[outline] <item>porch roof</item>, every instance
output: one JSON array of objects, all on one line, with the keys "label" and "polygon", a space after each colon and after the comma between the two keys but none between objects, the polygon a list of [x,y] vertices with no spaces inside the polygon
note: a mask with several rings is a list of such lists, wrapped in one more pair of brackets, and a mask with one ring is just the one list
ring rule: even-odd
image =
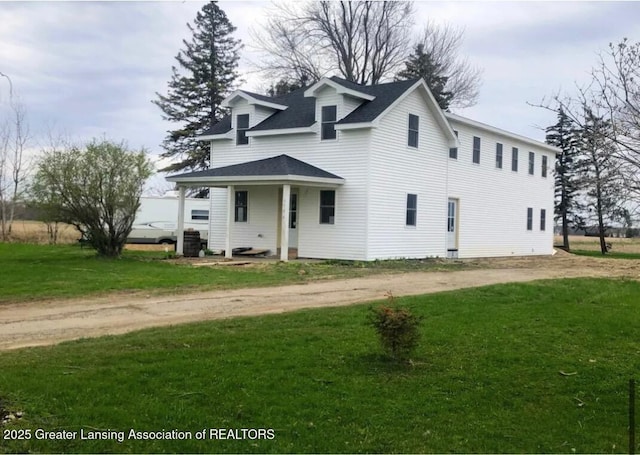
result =
[{"label": "porch roof", "polygon": [[343,184],[345,179],[317,167],[283,154],[275,157],[205,170],[169,176],[165,179],[180,186],[211,187],[223,187],[231,185],[259,185],[292,184],[307,186],[335,187]]}]

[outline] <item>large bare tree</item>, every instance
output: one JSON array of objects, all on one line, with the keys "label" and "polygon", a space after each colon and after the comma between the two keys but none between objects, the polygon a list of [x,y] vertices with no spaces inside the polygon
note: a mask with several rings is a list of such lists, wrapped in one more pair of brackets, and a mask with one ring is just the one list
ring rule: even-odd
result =
[{"label": "large bare tree", "polygon": [[24,106],[19,101],[13,90],[13,85],[9,76],[0,71],[0,79],[4,78],[8,83],[8,101],[0,104],[0,239],[7,240],[11,234],[16,206],[20,200],[24,188],[25,174],[24,152],[29,138],[29,129],[26,118],[26,112]]},{"label": "large bare tree", "polygon": [[438,24],[430,20],[425,23],[422,34],[416,42],[415,47],[421,46],[424,53],[428,56],[434,67],[438,68],[439,75],[446,77],[445,91],[451,93],[451,99],[448,104],[450,108],[464,108],[477,104],[482,78],[482,70],[476,66],[472,65],[468,60],[460,54],[460,49],[464,40],[464,29],[450,24]]},{"label": "large bare tree", "polygon": [[338,73],[348,80],[362,84],[374,84],[391,78],[401,67],[411,43],[411,30],[413,23],[413,2],[376,1],[319,1],[301,3],[276,4],[262,31],[254,31],[253,36],[259,50],[263,52],[265,58],[256,66],[274,80],[283,79],[294,82],[318,79],[330,73]]}]

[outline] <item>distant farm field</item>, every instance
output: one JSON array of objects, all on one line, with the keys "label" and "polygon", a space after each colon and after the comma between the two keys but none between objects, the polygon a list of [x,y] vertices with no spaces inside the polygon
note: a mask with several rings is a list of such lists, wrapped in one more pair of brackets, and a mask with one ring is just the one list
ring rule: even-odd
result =
[{"label": "distant farm field", "polygon": [[[24,242],[44,244],[49,242],[49,237],[45,223],[39,221],[25,220],[14,220],[12,227],[11,241]],[[58,234],[57,243],[65,244],[76,242],[80,236],[75,227],[62,223],[58,224]]]},{"label": "distant farm field", "polygon": [[[640,253],[640,238],[617,238],[609,237],[605,240],[612,245],[611,253]],[[571,250],[599,251],[600,247],[598,237],[574,236],[570,236],[570,246]],[[557,235],[554,239],[554,245],[562,245],[562,237]]]}]

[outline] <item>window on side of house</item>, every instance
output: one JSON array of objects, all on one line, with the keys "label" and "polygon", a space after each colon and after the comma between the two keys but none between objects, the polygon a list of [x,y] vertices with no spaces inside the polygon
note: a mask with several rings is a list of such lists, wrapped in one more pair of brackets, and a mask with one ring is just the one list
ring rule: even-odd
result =
[{"label": "window on side of house", "polygon": [[481,139],[478,137],[473,136],[473,155],[472,159],[473,163],[478,164],[480,163],[480,157]]},{"label": "window on side of house", "polygon": [[209,218],[209,211],[207,210],[199,210],[193,209],[195,210],[191,210],[191,220],[208,220]]},{"label": "window on side of house", "polygon": [[496,168],[501,169],[502,169],[503,165],[503,144],[497,142],[496,147]]},{"label": "window on side of house", "polygon": [[413,114],[409,114],[408,125],[408,146],[414,147],[418,148],[419,132],[419,117]]},{"label": "window on side of house", "polygon": [[541,209],[540,214],[540,229],[541,231],[545,231],[546,229],[546,211],[545,209]]},{"label": "window on side of house", "polygon": [[337,120],[337,106],[333,105],[329,106],[323,106],[321,109],[321,140],[327,140],[336,139],[336,135],[335,124]]},{"label": "window on side of house", "polygon": [[335,218],[335,190],[320,190],[320,224],[334,224]]},{"label": "window on side of house", "polygon": [[[453,159],[457,159],[458,157],[458,148],[456,147],[451,147],[449,150],[449,158]],[[453,130],[454,133],[457,138],[458,136],[458,132],[457,130]]]},{"label": "window on side of house", "polygon": [[512,150],[512,171],[517,172],[518,170],[518,149],[517,147],[513,147]]},{"label": "window on side of house", "polygon": [[406,211],[406,226],[416,226],[417,222],[417,194],[407,194]]},{"label": "window on side of house", "polygon": [[530,231],[533,229],[533,208],[527,208],[527,230]]},{"label": "window on side of house", "polygon": [[542,156],[541,175],[544,179],[545,178],[547,177],[547,173],[548,159],[546,155],[544,155]]},{"label": "window on side of house", "polygon": [[535,156],[534,152],[529,152],[529,159],[528,168],[528,172],[530,175],[534,175],[535,163]]},{"label": "window on side of house", "polygon": [[240,114],[236,116],[236,145],[246,145],[249,143],[249,139],[246,134],[246,132],[249,128],[249,114]]},{"label": "window on side of house", "polygon": [[248,191],[236,191],[235,194],[235,217],[234,215],[235,222],[247,222],[248,206]]}]

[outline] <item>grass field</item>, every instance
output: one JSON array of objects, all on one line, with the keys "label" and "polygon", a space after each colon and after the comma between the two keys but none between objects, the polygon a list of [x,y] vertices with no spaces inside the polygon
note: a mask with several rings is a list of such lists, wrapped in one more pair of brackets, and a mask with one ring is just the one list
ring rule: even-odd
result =
[{"label": "grass field", "polygon": [[[606,241],[612,245],[611,253],[621,253],[640,254],[640,238],[607,238]],[[570,246],[572,253],[574,250],[581,251],[600,251],[599,238],[595,237],[577,236],[570,236]],[[562,245],[562,237],[556,236],[554,239],[554,245]]]},{"label": "grass field", "polygon": [[84,430],[153,431],[177,429],[194,434],[204,428],[264,428],[275,430],[274,440],[131,440],[46,440],[12,441],[0,438],[0,452],[213,453],[275,452],[352,453],[402,452],[575,453],[627,453],[627,382],[640,373],[640,342],[637,335],[639,283],[632,281],[580,279],[494,286],[398,300],[423,318],[422,341],[411,366],[390,363],[381,356],[373,331],[365,322],[369,305],[302,311],[288,314],[193,324],[0,354],[0,400],[7,409],[24,412],[24,418],[4,429]]},{"label": "grass field", "polygon": [[189,262],[179,263],[163,260],[167,255],[162,251],[126,251],[120,259],[103,259],[96,257],[95,252],[75,245],[40,245],[21,243],[0,243],[0,268],[2,275],[0,282],[0,303],[48,298],[87,296],[116,291],[175,292],[186,292],[190,290],[224,289],[298,283],[321,279],[354,277],[374,273],[425,270],[457,270],[473,266],[435,260],[411,261],[383,261],[355,264],[341,261],[273,263],[265,263],[247,268],[223,266],[211,267],[192,267]]}]

